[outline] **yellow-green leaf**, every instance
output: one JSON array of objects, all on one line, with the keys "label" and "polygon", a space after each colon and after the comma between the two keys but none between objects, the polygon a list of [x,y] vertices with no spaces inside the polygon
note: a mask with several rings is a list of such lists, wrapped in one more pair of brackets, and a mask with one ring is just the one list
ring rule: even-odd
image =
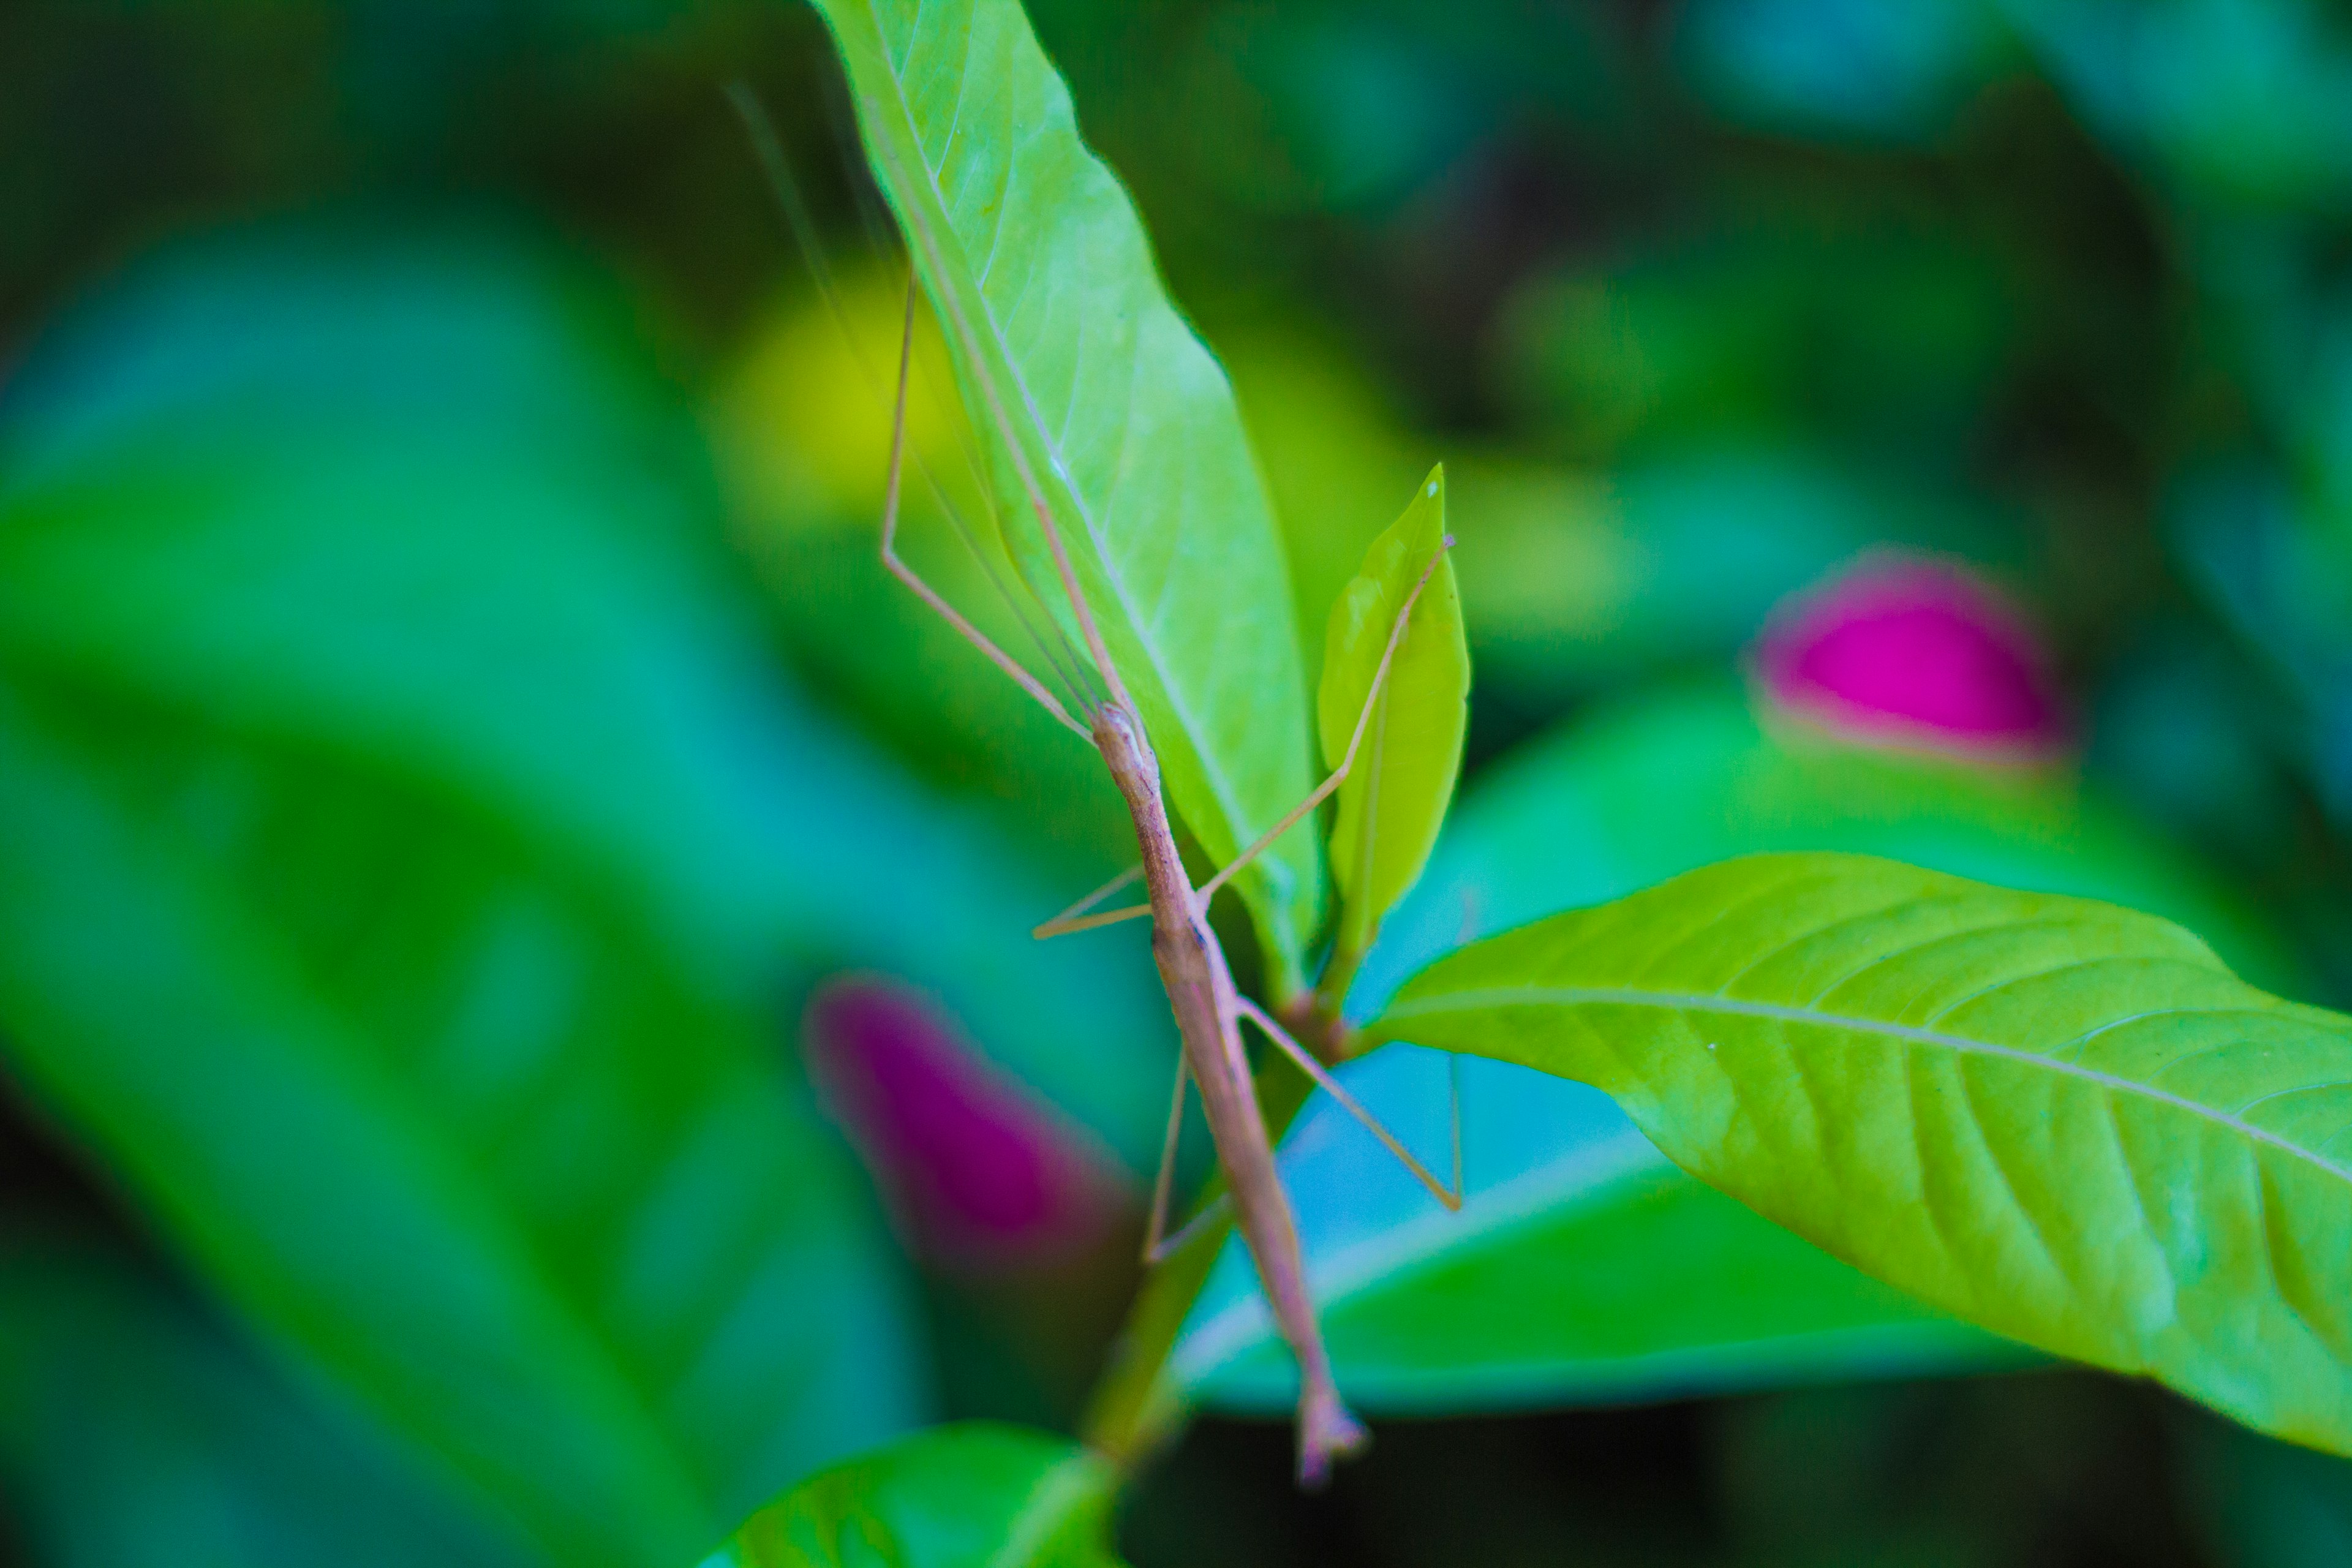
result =
[{"label": "yellow-green leaf", "polygon": [[2086,900],[2002,889],[1864,856],[1761,855],[1705,868],[1610,905],[1558,915],[1466,947],[1412,981],[1371,1033],[1520,1063],[1604,1089],[1661,1150],[1687,1170],[1868,1272],[1979,1324],[2055,1353],[2158,1379],[2263,1431],[2352,1453],[2352,1017],[2276,999],[2236,979],[2197,937],[2162,920]]},{"label": "yellow-green leaf", "polygon": [[1459,597],[1445,544],[1444,468],[1433,468],[1399,520],[1369,547],[1360,573],[1344,587],[1331,611],[1318,702],[1319,732],[1327,762],[1336,768],[1349,751],[1400,609],[1428,571],[1381,692],[1365,722],[1354,768],[1339,791],[1329,859],[1344,900],[1335,942],[1335,968],[1344,970],[1368,946],[1381,918],[1417,880],[1433,846],[1458,774],[1464,743],[1470,671]]}]

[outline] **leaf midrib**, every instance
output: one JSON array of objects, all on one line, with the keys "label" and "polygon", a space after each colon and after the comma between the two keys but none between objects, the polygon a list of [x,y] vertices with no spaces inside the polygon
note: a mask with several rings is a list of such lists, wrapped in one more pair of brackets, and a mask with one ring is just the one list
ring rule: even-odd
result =
[{"label": "leaf midrib", "polygon": [[[1836,1028],[2009,1061],[2073,1078],[2112,1093],[2130,1095],[2186,1112],[2283,1152],[2352,1187],[2352,1172],[2284,1137],[2216,1108],[2140,1082],[2036,1052],[1931,1029],[1758,1001],[1688,993],[1641,991],[1623,987],[1527,987],[1486,988],[1403,1000],[1389,1009],[1379,1026],[1384,1035],[1395,1033],[1389,1025],[1408,1018],[1501,1006],[1604,1005],[1647,1007],[1665,1011],[1726,1015]],[[2205,1009],[2163,1008],[2137,1015],[2124,1022],[2174,1014],[2194,1016]]]},{"label": "leaf midrib", "polygon": [[[1236,849],[1248,840],[1247,817],[1237,806],[1230,782],[1217,759],[1198,739],[1203,731],[1175,685],[1153,639],[1148,636],[1126,582],[1095,525],[1056,439],[1047,428],[1041,411],[982,288],[975,286],[974,313],[983,324],[1055,474],[1076,502],[1098,565],[1168,704],[1189,740],[1189,748],[1234,836]],[[908,134],[927,195],[943,217],[948,205],[937,174],[921,151],[921,139],[904,85],[906,68],[891,58],[877,0],[868,0],[865,7],[872,23],[902,124]],[[909,28],[909,57],[922,24],[920,5]],[[1010,152],[1006,160],[1007,189],[1014,174]]]}]

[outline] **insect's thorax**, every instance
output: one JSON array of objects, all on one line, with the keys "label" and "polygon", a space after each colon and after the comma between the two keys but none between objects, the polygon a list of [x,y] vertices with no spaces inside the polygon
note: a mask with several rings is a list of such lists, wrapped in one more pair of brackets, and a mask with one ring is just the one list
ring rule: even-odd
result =
[{"label": "insect's thorax", "polygon": [[1192,910],[1192,889],[1179,855],[1164,804],[1157,758],[1139,721],[1118,705],[1108,704],[1096,715],[1093,729],[1096,742],[1129,811],[1138,837],[1146,883],[1155,909],[1161,914]]},{"label": "insect's thorax", "polygon": [[1111,704],[1097,713],[1092,731],[1133,820],[1142,857],[1144,876],[1153,910],[1154,952],[1180,1026],[1190,1045],[1196,1032],[1223,1045],[1232,983],[1222,951],[1201,910],[1180,856],[1166,811],[1156,757],[1139,723],[1127,710]]}]

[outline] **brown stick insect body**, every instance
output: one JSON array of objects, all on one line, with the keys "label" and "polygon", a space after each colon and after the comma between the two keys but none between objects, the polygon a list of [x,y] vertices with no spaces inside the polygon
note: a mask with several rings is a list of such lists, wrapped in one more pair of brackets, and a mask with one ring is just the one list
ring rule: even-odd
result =
[{"label": "brown stick insect body", "polygon": [[[897,384],[880,551],[886,566],[1062,722],[1098,749],[1130,814],[1138,837],[1149,903],[1104,914],[1082,913],[1137,874],[1131,871],[1035,931],[1040,939],[1148,915],[1152,923],[1154,954],[1183,1045],[1144,1257],[1154,1264],[1173,1246],[1161,1243],[1186,1077],[1197,1082],[1234,1210],[1283,1335],[1299,1365],[1298,1468],[1303,1484],[1320,1485],[1333,1459],[1360,1448],[1369,1435],[1345,1406],[1335,1384],[1309,1290],[1296,1222],[1279,1178],[1239,1029],[1245,1016],[1387,1145],[1448,1208],[1459,1208],[1459,1194],[1440,1184],[1269,1016],[1239,993],[1206,912],[1215,889],[1319,805],[1345,780],[1356,758],[1417,599],[1439,562],[1434,554],[1399,611],[1346,755],[1329,778],[1229,865],[1196,890],[1182,865],[1163,800],[1158,759],[1076,580],[1067,549],[995,387],[970,321],[950,293],[943,301],[993,423],[1015,467],[1106,696],[1078,700],[1089,721],[1082,724],[1040,680],[977,629],[897,556],[895,543],[905,443],[916,290],[910,279]],[[908,212],[914,238],[939,269],[943,261],[919,213]]]}]

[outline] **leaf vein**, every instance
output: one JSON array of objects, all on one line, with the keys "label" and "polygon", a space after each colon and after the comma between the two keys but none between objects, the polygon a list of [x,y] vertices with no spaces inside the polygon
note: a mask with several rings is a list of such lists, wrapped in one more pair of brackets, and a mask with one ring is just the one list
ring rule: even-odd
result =
[{"label": "leaf vein", "polygon": [[[2077,1079],[2109,1092],[2139,1097],[2213,1122],[2305,1163],[2338,1180],[2352,1184],[2352,1171],[2269,1130],[2245,1122],[2239,1116],[2150,1085],[2032,1051],[1916,1026],[1811,1011],[1790,1005],[1694,994],[1643,992],[1620,987],[1528,987],[1481,989],[1402,1001],[1389,1009],[1383,1023],[1501,1006],[1557,1005],[1618,1005],[1680,1012],[1715,1013],[1836,1028],[2013,1062]],[[2227,1012],[2259,1013],[2260,1009],[2238,1008]]]}]

